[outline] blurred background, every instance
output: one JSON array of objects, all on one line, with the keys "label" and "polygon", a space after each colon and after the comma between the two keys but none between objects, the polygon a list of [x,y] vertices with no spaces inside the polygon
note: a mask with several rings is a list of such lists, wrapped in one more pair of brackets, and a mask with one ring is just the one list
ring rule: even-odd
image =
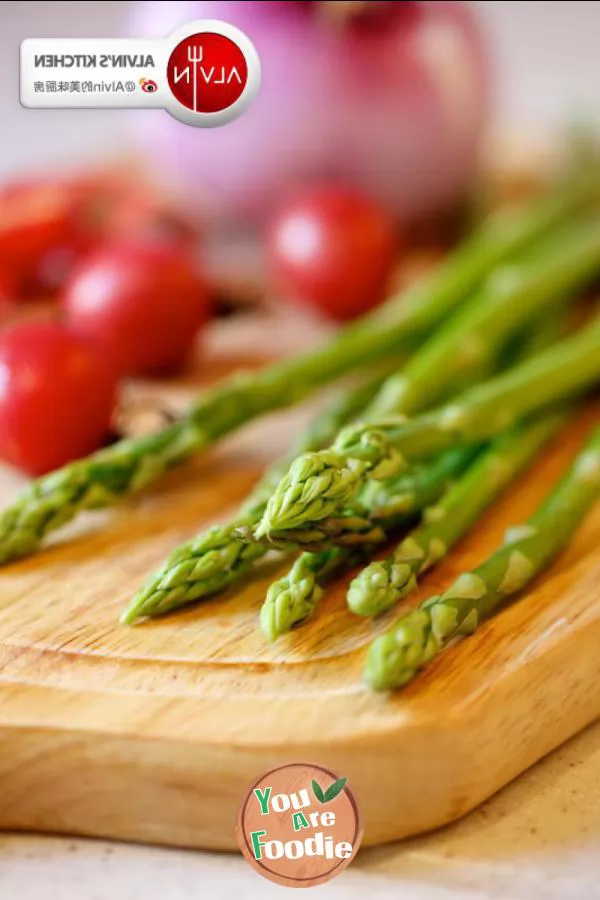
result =
[{"label": "blurred background", "polygon": [[[600,63],[597,41],[600,25],[600,4],[576,0],[489,0],[467,0],[484,31],[496,77],[494,89],[494,119],[510,130],[527,129],[528,133],[551,133],[569,118],[577,116],[597,116],[599,103]],[[18,170],[32,162],[77,158],[82,151],[97,157],[105,151],[114,152],[119,135],[126,133],[127,111],[30,111],[21,108],[18,99],[18,44],[23,38],[38,36],[111,36],[120,34],[131,15],[131,8],[144,4],[117,0],[95,0],[84,2],[53,2],[0,2],[0,104],[4,139],[0,148],[0,166],[3,172]]]},{"label": "blurred background", "polygon": [[[34,400],[46,408],[50,397],[0,397],[0,458],[29,473],[38,473],[92,450],[113,435],[124,378],[192,373],[192,382],[211,371],[215,347],[228,350],[230,364],[246,363],[239,354],[284,352],[314,339],[316,334],[369,311],[452,244],[478,214],[544,172],[553,149],[577,126],[591,133],[598,125],[600,4],[583,2],[352,2],[144,0],[140,2],[0,2],[0,324],[38,316],[40,300],[53,328],[39,334],[0,335],[0,365],[14,377],[33,364],[40,385],[51,383],[70,427],[79,396],[100,378],[96,361],[86,386],[55,377],[56,362],[82,350],[79,341],[114,364],[115,380],[103,373],[107,401],[90,428],[43,459],[37,457],[38,427],[32,454],[23,453],[23,429],[2,440],[9,423],[2,410],[12,402],[38,423]],[[201,18],[220,18],[239,26],[254,41],[261,59],[262,81],[258,96],[243,115],[223,127],[204,129],[181,124],[162,110],[26,109],[19,105],[19,41],[29,37],[167,36],[184,23]],[[251,310],[259,316],[245,316],[223,329],[223,315]],[[505,187],[503,169],[515,183]]]}]

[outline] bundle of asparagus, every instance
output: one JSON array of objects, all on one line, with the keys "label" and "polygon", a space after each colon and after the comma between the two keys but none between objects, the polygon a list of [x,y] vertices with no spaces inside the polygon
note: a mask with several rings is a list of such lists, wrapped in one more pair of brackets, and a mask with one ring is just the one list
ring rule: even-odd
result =
[{"label": "bundle of asparagus", "polygon": [[[419,473],[387,482],[374,491],[366,491],[366,507],[370,508],[371,528],[369,538],[381,522],[387,534],[396,524],[409,522],[412,514],[423,511],[423,518],[439,522],[443,518],[453,531],[445,534],[447,549],[465,533],[478,515],[533,457],[560,423],[561,416],[551,415],[522,434],[507,435],[498,448],[493,447],[484,455],[476,445],[451,449]],[[335,541],[334,547],[319,547],[316,552],[302,554],[285,577],[272,584],[267,593],[260,617],[262,632],[269,640],[273,640],[314,614],[323,593],[323,584],[339,572],[363,560],[370,550],[367,544],[346,540],[356,515],[321,521],[316,529],[308,530],[303,535],[321,535],[321,543]],[[386,604],[383,600],[380,575],[371,576],[380,564],[374,563],[353,582],[348,597],[349,607],[357,614],[378,615],[399,599],[398,583],[389,586]],[[522,356],[532,355],[558,338],[565,328],[567,309],[563,307],[543,322],[538,323],[519,351]],[[442,556],[440,535],[428,535],[426,526],[422,526],[406,538],[409,547],[420,540],[427,553],[417,555],[422,572]],[[289,541],[298,540],[300,532],[289,531],[283,537]],[[350,537],[364,536],[367,530],[364,526]],[[414,571],[407,584],[407,592],[416,580]],[[441,496],[438,507],[429,504]],[[344,528],[335,528],[336,522],[344,522]],[[409,482],[406,491],[402,490],[402,482]],[[474,457],[482,456],[472,465]]]},{"label": "bundle of asparagus", "polygon": [[[331,515],[349,501],[366,478],[386,478],[398,473],[410,461],[434,454],[461,441],[461,432],[474,441],[497,435],[514,419],[543,406],[544,399],[537,394],[535,382],[529,388],[529,409],[511,410],[501,392],[510,392],[510,380],[497,386],[487,381],[432,414],[406,423],[396,414],[413,414],[437,399],[441,385],[454,384],[463,360],[470,372],[473,359],[492,359],[511,336],[561,299],[581,287],[600,271],[600,218],[554,233],[534,247],[529,255],[513,263],[510,276],[500,270],[424,346],[397,375],[386,382],[361,425],[342,432],[331,449],[304,455],[296,460],[271,497],[257,531],[258,536],[268,536],[316,522]],[[585,366],[583,358],[578,373],[585,388]],[[519,384],[513,392],[515,401],[523,399]],[[497,403],[495,424],[488,408]],[[551,359],[550,366],[560,366],[560,360]],[[565,384],[565,394],[577,389]],[[573,350],[577,361],[580,344]],[[526,386],[528,372],[523,375]]]},{"label": "bundle of asparagus", "polygon": [[359,488],[368,478],[385,479],[404,470],[412,462],[433,456],[455,446],[486,440],[499,435],[511,425],[554,403],[583,393],[600,381],[600,317],[570,339],[505,372],[470,389],[443,406],[410,420],[398,418],[350,426],[342,431],[332,449],[300,457],[292,466],[270,499],[257,532],[259,536],[305,527],[334,514],[353,498]]},{"label": "bundle of asparagus", "polygon": [[[236,532],[243,527],[252,527],[260,521],[271,493],[290,463],[287,457],[268,469],[241,506],[239,512],[228,524],[217,525],[179,547],[141,589],[121,617],[121,621],[128,624],[146,616],[161,614],[176,609],[202,597],[224,590],[245,574],[267,551],[267,546],[245,542]],[[292,455],[327,445],[335,436],[341,427],[358,415],[381,386],[382,377],[376,377],[341,395],[311,422],[305,432],[298,438]]]},{"label": "bundle of asparagus", "polygon": [[[270,586],[260,613],[261,629],[266,638],[272,641],[296,625],[307,620],[315,611],[323,594],[323,586],[335,575],[368,557],[374,546],[384,541],[392,529],[411,520],[441,496],[448,486],[465,468],[479,449],[474,446],[448,453],[421,472],[410,477],[394,480],[387,484],[379,496],[380,506],[365,506],[364,516],[346,516],[342,518],[336,534],[312,534],[314,551],[302,553],[285,576]],[[369,519],[369,508],[373,517]]]},{"label": "bundle of asparagus", "polygon": [[[586,216],[581,220],[562,222],[533,242],[531,250],[507,267],[496,269],[476,295],[396,373],[388,379],[363,414],[363,418],[376,418],[379,414],[410,413],[430,406],[435,400],[493,370],[507,343],[540,311],[567,295],[598,271],[600,263],[600,220]],[[146,584],[123,615],[125,623],[170,610],[230,585],[271,547],[315,549],[318,555],[306,554],[281,581],[271,588],[261,620],[265,634],[272,638],[314,611],[321,581],[356,560],[357,552],[331,550],[321,553],[323,543],[358,547],[383,541],[390,528],[399,523],[398,514],[389,514],[385,521],[373,522],[373,510],[365,500],[321,523],[315,518],[306,529],[286,530],[282,535],[272,534],[262,548],[251,547],[254,529],[273,503],[267,504],[263,495],[273,493],[275,479],[269,478],[259,489],[260,504],[250,497],[251,515],[243,514],[227,527],[214,529],[181,547]],[[286,614],[272,616],[267,611],[286,608]],[[395,494],[387,489],[387,502]],[[317,481],[312,484],[318,491],[322,485]],[[447,376],[439,378],[441,367]],[[406,514],[418,511],[409,507]],[[291,603],[292,593],[298,602]]]},{"label": "bundle of asparagus", "polygon": [[[463,300],[452,299],[453,314],[439,317],[433,335],[382,383],[368,382],[319,420],[299,441],[301,456],[290,464],[285,460],[269,471],[233,520],[182,546],[146,584],[123,615],[126,622],[163,613],[220,590],[234,582],[269,549],[302,551],[285,576],[269,586],[259,618],[263,634],[271,641],[314,614],[328,579],[356,563],[369,563],[352,582],[347,599],[352,612],[375,617],[391,607],[415,586],[419,576],[446,555],[499,493],[522,471],[569,417],[569,401],[600,381],[600,318],[565,341],[557,341],[557,327],[566,303],[600,273],[600,217],[579,214],[555,220],[511,252],[511,261],[482,271]],[[600,491],[600,438],[598,434],[538,515],[511,536],[515,543],[444,593],[403,618],[370,648],[365,673],[367,684],[377,691],[401,686],[457,634],[466,632],[525,584],[560,550]],[[374,548],[384,543],[397,527],[413,527],[386,559],[370,563]],[[565,512],[565,520],[549,542],[544,534],[556,514]],[[340,425],[359,416],[362,422],[344,427],[328,449],[323,450]],[[529,335],[514,361],[514,345]]]},{"label": "bundle of asparagus", "polygon": [[37,480],[0,517],[0,561],[5,562],[34,551],[49,533],[71,520],[82,511],[108,505],[157,479],[168,470],[257,416],[292,404],[356,368],[368,367],[383,355],[399,352],[433,330],[458,307],[464,299],[497,266],[574,217],[598,197],[598,180],[594,172],[568,179],[525,209],[506,209],[493,215],[431,274],[401,296],[392,298],[384,307],[341,330],[336,338],[315,350],[270,366],[257,373],[237,373],[200,397],[182,420],[152,436],[122,441]]},{"label": "bundle of asparagus", "polygon": [[[158,478],[162,473],[257,416],[295,403],[327,384],[358,370],[359,386],[343,393],[298,439],[291,455],[268,470],[232,520],[213,527],[180,547],[144,585],[121,617],[126,624],[164,613],[222,591],[240,579],[269,551],[299,552],[288,573],[269,587],[259,618],[263,634],[271,641],[314,614],[329,578],[359,563],[367,565],[353,580],[348,595],[349,608],[360,616],[375,616],[389,609],[415,586],[418,578],[449,552],[499,494],[520,473],[568,418],[573,400],[600,382],[600,317],[565,340],[557,339],[557,326],[568,303],[600,275],[600,215],[592,211],[599,192],[596,172],[564,183],[522,209],[495,213],[429,276],[373,314],[341,331],[329,344],[252,374],[236,374],[202,396],[181,420],[153,436],[118,443],[36,481],[0,518],[0,562],[34,551],[46,535],[84,510],[104,506]],[[512,543],[447,591],[407,615],[372,645],[367,658],[366,681],[376,691],[402,686],[456,635],[466,632],[523,586],[559,551],[600,491],[600,434],[596,436],[542,509],[511,537]],[[385,559],[373,561],[373,554],[400,528],[401,540]]]}]

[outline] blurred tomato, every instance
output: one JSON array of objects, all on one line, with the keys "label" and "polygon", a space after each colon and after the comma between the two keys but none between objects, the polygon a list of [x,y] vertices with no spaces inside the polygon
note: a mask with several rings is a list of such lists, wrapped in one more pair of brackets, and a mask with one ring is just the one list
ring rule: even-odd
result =
[{"label": "blurred tomato", "polygon": [[47,178],[15,183],[6,187],[0,194],[0,267],[11,272],[18,283],[19,294],[42,292],[54,286],[74,257],[88,247],[91,237],[86,225],[87,208],[92,201],[95,183],[86,179],[72,180]]},{"label": "blurred tomato", "polygon": [[16,326],[0,334],[0,458],[36,476],[96,450],[109,432],[116,396],[117,380],[114,370],[89,343],[54,323],[31,323]]},{"label": "blurred tomato", "polygon": [[179,248],[154,242],[146,243],[129,243],[109,244],[99,248],[83,260],[68,282],[63,297],[63,308],[65,320],[73,331],[89,339],[114,360],[120,371],[130,374],[150,374],[174,369],[183,363],[192,347],[197,332],[205,323],[209,315],[209,300],[206,285],[191,257]]},{"label": "blurred tomato", "polygon": [[8,272],[0,269],[0,323],[11,314],[15,307],[16,289],[15,278]]},{"label": "blurred tomato", "polygon": [[192,251],[198,244],[200,235],[197,225],[180,210],[167,198],[149,191],[146,185],[124,186],[115,193],[103,229],[107,236],[115,240],[121,238],[132,240],[154,240]]},{"label": "blurred tomato", "polygon": [[282,208],[272,221],[268,234],[267,251],[270,276],[278,290],[338,320],[349,319],[362,314],[379,304],[384,298],[385,290],[393,268],[397,243],[393,220],[382,208],[359,193],[338,187],[323,187],[293,199]]},{"label": "blurred tomato", "polygon": [[8,184],[0,193],[0,268],[11,272],[17,284],[19,297],[55,294],[79,259],[100,243],[110,240],[150,239],[192,250],[198,242],[199,231],[196,223],[182,213],[168,197],[140,182],[126,177],[120,172],[93,172],[66,178],[61,176],[34,179]]}]

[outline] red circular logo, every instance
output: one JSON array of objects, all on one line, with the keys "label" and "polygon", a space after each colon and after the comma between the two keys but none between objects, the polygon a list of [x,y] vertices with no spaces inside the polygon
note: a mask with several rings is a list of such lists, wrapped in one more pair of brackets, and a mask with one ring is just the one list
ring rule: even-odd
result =
[{"label": "red circular logo", "polygon": [[167,67],[167,76],[170,89],[177,101],[188,109],[198,113],[215,113],[229,108],[241,97],[248,80],[248,66],[243,52],[233,40],[221,34],[207,31],[188,36],[175,47],[170,56]]}]

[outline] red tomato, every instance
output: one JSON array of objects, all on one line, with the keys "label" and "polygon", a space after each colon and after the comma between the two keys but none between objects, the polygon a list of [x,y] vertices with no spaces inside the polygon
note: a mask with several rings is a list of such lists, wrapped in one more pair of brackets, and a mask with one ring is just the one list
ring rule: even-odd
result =
[{"label": "red tomato", "polygon": [[111,418],[115,404],[117,381],[114,370],[89,343],[54,323],[30,323],[18,325],[0,333],[0,458],[36,476],[96,450],[109,432]]},{"label": "red tomato", "polygon": [[3,321],[13,311],[15,304],[15,300],[17,292],[16,287],[16,280],[9,272],[5,271],[0,268],[0,321]]},{"label": "red tomato", "polygon": [[48,181],[14,185],[0,194],[0,259],[18,268],[36,263],[43,254],[72,240],[74,227],[74,202],[68,187],[59,181]]},{"label": "red tomato", "polygon": [[200,236],[198,225],[167,198],[149,191],[146,185],[124,186],[116,193],[106,216],[104,231],[117,239],[140,240],[151,240],[177,245],[182,249],[193,250],[199,242]]},{"label": "red tomato", "polygon": [[158,243],[144,244],[125,243],[104,246],[83,260],[67,284],[63,300],[65,319],[71,329],[88,338],[113,358],[120,371],[131,374],[149,374],[170,370],[181,365],[192,348],[196,334],[206,321],[209,313],[208,291],[190,256],[175,247]]},{"label": "red tomato", "polygon": [[91,237],[84,226],[86,203],[91,205],[93,185],[81,180],[40,179],[9,185],[0,194],[0,265],[13,271],[23,293],[37,293],[51,287],[74,257],[87,246]]},{"label": "red tomato", "polygon": [[397,243],[393,220],[384,210],[360,194],[343,188],[331,187],[317,189],[288,203],[275,217],[269,230],[267,246],[268,265],[274,283],[278,290],[323,312],[334,319],[345,320],[365,313],[383,300],[394,262]]}]

